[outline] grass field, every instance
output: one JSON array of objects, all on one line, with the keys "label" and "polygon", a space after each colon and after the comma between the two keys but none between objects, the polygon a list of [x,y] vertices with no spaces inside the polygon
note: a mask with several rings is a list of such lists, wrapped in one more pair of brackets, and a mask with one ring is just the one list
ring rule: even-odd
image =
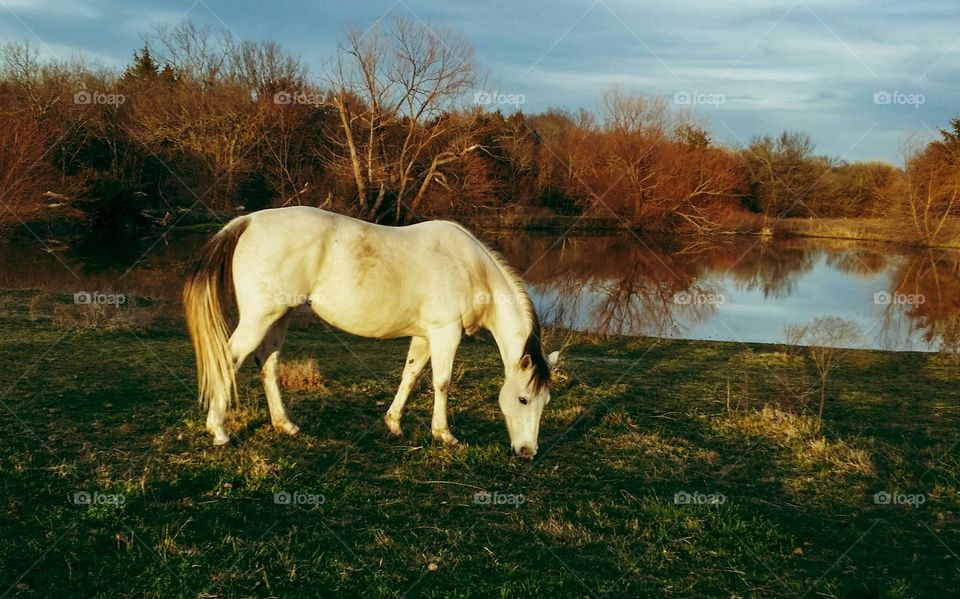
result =
[{"label": "grass field", "polygon": [[495,400],[502,365],[490,339],[467,339],[460,349],[451,397],[451,427],[464,444],[446,449],[429,440],[430,392],[422,383],[404,416],[405,441],[387,440],[381,419],[398,383],[406,348],[405,341],[368,341],[329,331],[320,322],[291,331],[284,356],[318,361],[323,378],[284,393],[302,436],[290,438],[272,431],[256,372],[249,364],[240,372],[241,404],[231,417],[232,444],[215,450],[194,399],[192,353],[180,326],[107,327],[83,319],[45,318],[33,292],[4,292],[0,304],[0,481],[2,492],[0,594],[18,597],[639,597],[901,597],[946,596],[960,588],[960,401],[960,367],[945,356],[851,351],[830,381],[823,434],[812,419],[795,415],[800,360],[771,346],[641,339],[580,340],[570,347],[542,424],[540,452],[533,463],[511,457]]}]

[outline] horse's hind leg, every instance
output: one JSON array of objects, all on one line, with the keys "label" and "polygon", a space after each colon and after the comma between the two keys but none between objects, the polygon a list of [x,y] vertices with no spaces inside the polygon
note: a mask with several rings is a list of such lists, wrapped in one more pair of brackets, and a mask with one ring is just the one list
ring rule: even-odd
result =
[{"label": "horse's hind leg", "polygon": [[261,378],[269,407],[272,425],[277,429],[288,434],[293,435],[299,433],[299,428],[289,420],[282,402],[279,386],[277,382],[277,369],[280,350],[288,327],[292,312],[288,313],[275,322],[259,345],[255,357],[261,369]]},{"label": "horse's hind leg", "polygon": [[225,417],[228,400],[228,393],[225,389],[214,393],[210,400],[206,425],[207,430],[214,435],[213,445],[218,446],[223,445],[229,442],[229,438],[223,425]]},{"label": "horse's hind leg", "polygon": [[[238,370],[247,357],[257,348],[271,327],[281,314],[273,313],[251,316],[247,313],[242,313],[239,324],[230,337],[229,344],[233,359],[234,373]],[[214,435],[214,445],[223,445],[229,441],[229,437],[226,433],[224,423],[229,396],[225,391],[217,394],[210,402],[206,425],[207,429]]]},{"label": "horse's hind leg", "polygon": [[411,341],[403,371],[401,382],[395,397],[384,418],[389,431],[390,436],[401,437],[402,433],[400,421],[405,404],[430,355],[429,344],[426,338],[414,336]]}]

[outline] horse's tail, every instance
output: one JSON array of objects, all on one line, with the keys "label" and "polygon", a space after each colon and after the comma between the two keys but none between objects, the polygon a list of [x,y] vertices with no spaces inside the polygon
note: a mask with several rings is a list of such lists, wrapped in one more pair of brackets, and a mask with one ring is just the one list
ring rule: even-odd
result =
[{"label": "horse's tail", "polygon": [[205,244],[197,255],[188,276],[183,292],[183,297],[187,328],[192,341],[196,359],[199,401],[205,408],[215,393],[222,392],[228,404],[236,394],[235,370],[229,344],[229,332],[223,313],[223,301],[233,287],[232,260],[239,239],[249,225],[249,216],[242,216],[231,221]]}]

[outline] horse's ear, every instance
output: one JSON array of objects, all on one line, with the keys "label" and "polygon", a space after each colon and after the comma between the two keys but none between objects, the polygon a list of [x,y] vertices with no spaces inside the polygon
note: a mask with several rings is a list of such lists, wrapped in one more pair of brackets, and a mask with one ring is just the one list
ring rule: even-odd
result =
[{"label": "horse's ear", "polygon": [[519,365],[522,370],[526,370],[532,367],[532,360],[530,354],[524,354],[520,361]]},{"label": "horse's ear", "polygon": [[555,368],[559,360],[560,355],[559,351],[554,351],[547,356],[547,361],[551,370]]}]

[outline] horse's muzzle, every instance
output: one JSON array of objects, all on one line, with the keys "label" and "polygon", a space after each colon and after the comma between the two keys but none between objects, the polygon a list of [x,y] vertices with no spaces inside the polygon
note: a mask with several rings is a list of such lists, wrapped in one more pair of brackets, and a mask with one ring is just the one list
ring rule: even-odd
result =
[{"label": "horse's muzzle", "polygon": [[514,448],[515,455],[522,458],[531,460],[535,457],[537,450],[529,445],[524,445],[518,448]]}]

